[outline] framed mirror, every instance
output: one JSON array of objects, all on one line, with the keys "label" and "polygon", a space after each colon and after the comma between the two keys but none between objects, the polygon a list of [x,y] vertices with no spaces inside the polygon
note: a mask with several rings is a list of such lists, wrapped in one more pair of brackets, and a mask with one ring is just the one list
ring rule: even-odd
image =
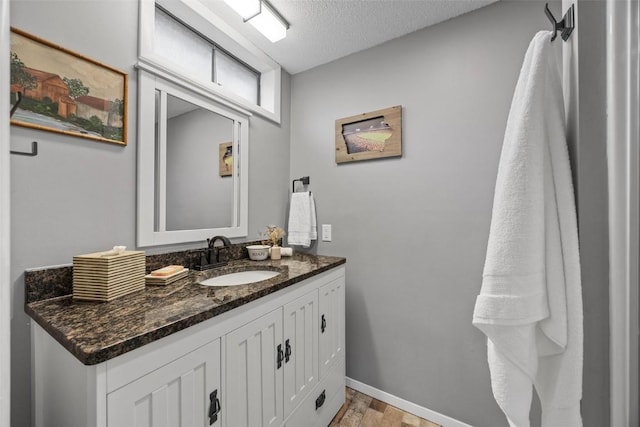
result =
[{"label": "framed mirror", "polygon": [[139,69],[138,206],[137,243],[139,247],[203,241],[215,235],[231,237],[246,237],[248,226],[248,149],[248,116],[218,102],[203,91],[176,84],[153,73]]}]

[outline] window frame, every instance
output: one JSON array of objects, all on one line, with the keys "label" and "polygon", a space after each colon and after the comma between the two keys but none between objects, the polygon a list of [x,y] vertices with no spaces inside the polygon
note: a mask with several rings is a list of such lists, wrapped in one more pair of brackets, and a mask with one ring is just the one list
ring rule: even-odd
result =
[{"label": "window frame", "polygon": [[[260,50],[213,12],[197,0],[140,0],[139,50],[138,67],[153,72],[177,83],[197,87],[231,108],[235,108],[242,112],[249,111],[280,124],[281,120],[281,66]],[[260,73],[258,98],[261,105],[255,104],[211,81],[206,81],[192,75],[189,70],[158,55],[154,50],[155,26],[155,9],[156,5],[195,31],[244,64]]]},{"label": "window frame", "polygon": [[253,74],[257,77],[257,91],[256,95],[257,101],[257,105],[261,105],[261,94],[260,90],[261,86],[260,82],[261,78],[261,73],[257,70],[252,67],[234,56],[229,52],[215,42],[211,42],[213,50],[212,55],[212,81],[217,84],[221,85],[218,81],[217,76],[216,57],[216,53],[218,52],[225,56],[229,57],[233,61],[241,65],[248,71]]}]

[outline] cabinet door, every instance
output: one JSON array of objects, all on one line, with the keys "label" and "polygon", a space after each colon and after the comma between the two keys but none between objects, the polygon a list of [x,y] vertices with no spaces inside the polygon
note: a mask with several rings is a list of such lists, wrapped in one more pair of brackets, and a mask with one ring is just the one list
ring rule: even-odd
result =
[{"label": "cabinet door", "polygon": [[285,362],[284,367],[284,417],[286,418],[291,412],[306,396],[318,381],[318,294],[316,290],[284,306],[284,321],[283,325],[284,331]]},{"label": "cabinet door", "polygon": [[[219,395],[220,387],[220,340],[214,341],[108,394],[107,399],[107,425],[111,427],[180,427],[209,426],[216,416],[209,417],[209,410],[217,411],[215,400],[210,406],[210,396],[215,391],[215,396]],[[218,418],[212,425],[222,425],[218,414]]]},{"label": "cabinet door", "polygon": [[282,341],[282,309],[280,308],[226,335],[226,425],[232,427],[261,427],[281,425],[283,420],[283,362],[279,357],[284,355],[284,347]]},{"label": "cabinet door", "polygon": [[344,334],[345,328],[345,285],[344,276],[319,288],[319,305],[320,339],[319,337],[320,370],[319,375],[322,380],[333,363],[341,357],[344,352],[345,338]]}]

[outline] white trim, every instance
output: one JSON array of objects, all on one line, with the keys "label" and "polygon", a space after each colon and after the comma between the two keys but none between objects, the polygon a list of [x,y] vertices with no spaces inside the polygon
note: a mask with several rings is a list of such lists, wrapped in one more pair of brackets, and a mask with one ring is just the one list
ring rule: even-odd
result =
[{"label": "white trim", "polygon": [[[11,292],[10,269],[10,158],[9,103],[5,97],[0,97],[0,116],[3,120],[0,120],[0,425],[8,426],[10,422],[10,372],[11,368],[10,364]],[[9,74],[10,33],[9,28],[9,1],[1,1],[0,7],[0,85],[6,94],[10,83]]]},{"label": "white trim", "polygon": [[[141,57],[136,65],[137,68],[158,76],[176,85],[210,99],[215,101],[245,116],[252,116],[251,109],[246,109],[239,106],[240,97],[223,97],[213,90],[216,86],[214,83],[204,83],[188,77],[175,71],[168,67],[150,61]],[[227,98],[234,98],[233,102]]]},{"label": "white trim", "polygon": [[[140,68],[138,78],[139,113],[138,118],[138,169],[137,184],[138,188],[137,207],[137,245],[141,247],[203,241],[207,238],[219,234],[232,238],[246,237],[248,233],[248,178],[249,174],[248,159],[249,129],[248,117],[238,113],[242,110],[232,110],[217,104],[217,99],[207,98],[204,93],[193,93],[182,90],[182,86],[176,85]],[[234,164],[234,209],[232,223],[227,227],[187,230],[166,230],[164,214],[165,200],[164,201],[165,185],[162,178],[156,187],[156,149],[155,136],[156,130],[155,115],[149,113],[149,106],[155,105],[156,89],[172,94],[189,102],[231,119],[234,123],[234,146],[237,147]],[[155,228],[156,209],[163,214],[158,214],[158,229]],[[167,161],[160,156],[159,163],[163,164]],[[160,144],[164,143],[164,137],[160,135]],[[167,116],[165,111],[161,117]],[[164,126],[160,126],[161,133]]]},{"label": "white trim", "polygon": [[640,69],[637,56],[639,37],[638,19],[639,15],[638,0],[625,1],[607,0],[607,151],[609,176],[610,294],[610,426],[615,427],[638,426],[638,276],[639,248],[638,205],[639,201],[638,171],[640,159],[638,155],[639,127],[638,117],[640,102],[638,83]]},{"label": "white trim", "polygon": [[417,416],[439,424],[444,427],[474,427],[470,425],[416,404],[408,401],[386,392],[380,390],[356,380],[346,377],[346,386],[393,406]]}]

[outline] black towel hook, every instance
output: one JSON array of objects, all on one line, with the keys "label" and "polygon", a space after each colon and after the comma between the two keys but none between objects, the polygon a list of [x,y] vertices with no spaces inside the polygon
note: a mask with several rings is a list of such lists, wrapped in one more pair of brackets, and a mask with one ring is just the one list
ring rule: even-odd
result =
[{"label": "black towel hook", "polygon": [[555,40],[557,36],[557,31],[561,31],[561,38],[565,41],[568,39],[575,27],[574,10],[575,9],[574,4],[571,5],[563,17],[561,21],[557,22],[549,8],[548,3],[545,3],[545,13],[548,18],[551,22],[553,26],[552,30],[554,34],[551,38],[551,43]]}]

